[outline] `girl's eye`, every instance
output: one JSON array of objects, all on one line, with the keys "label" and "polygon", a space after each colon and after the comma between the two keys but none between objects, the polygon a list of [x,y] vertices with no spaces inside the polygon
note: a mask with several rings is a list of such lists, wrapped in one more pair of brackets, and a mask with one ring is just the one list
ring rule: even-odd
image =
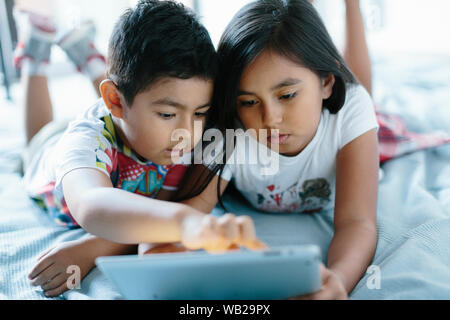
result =
[{"label": "girl's eye", "polygon": [[259,102],[255,100],[250,100],[248,101],[241,101],[238,103],[242,106],[247,107],[245,106],[250,107],[255,105]]},{"label": "girl's eye", "polygon": [[159,116],[166,120],[167,120],[171,119],[175,117],[175,114],[169,114],[163,113],[159,113]]},{"label": "girl's eye", "polygon": [[289,100],[294,98],[297,94],[295,91],[294,93],[282,95],[279,99],[282,100]]}]

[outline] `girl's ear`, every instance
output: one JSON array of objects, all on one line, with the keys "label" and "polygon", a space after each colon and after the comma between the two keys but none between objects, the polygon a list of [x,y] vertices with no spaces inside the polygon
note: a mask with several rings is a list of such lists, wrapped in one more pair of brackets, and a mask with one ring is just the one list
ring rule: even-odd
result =
[{"label": "girl's ear", "polygon": [[100,85],[100,90],[101,94],[106,106],[112,115],[117,118],[122,118],[123,114],[123,105],[120,97],[120,93],[117,87],[111,79],[105,79]]},{"label": "girl's ear", "polygon": [[334,75],[332,74],[325,78],[322,78],[321,82],[322,88],[322,96],[323,100],[326,100],[330,98],[333,92],[333,88],[336,80]]}]

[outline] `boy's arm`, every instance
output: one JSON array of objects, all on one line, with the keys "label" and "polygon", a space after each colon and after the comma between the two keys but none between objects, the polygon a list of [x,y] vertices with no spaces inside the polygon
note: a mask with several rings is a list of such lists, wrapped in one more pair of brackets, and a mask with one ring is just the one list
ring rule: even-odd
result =
[{"label": "boy's arm", "polygon": [[[137,245],[122,244],[114,242],[109,241],[95,236],[92,236],[85,239],[83,243],[89,251],[94,258],[102,256],[112,256],[130,254],[137,254]],[[161,189],[156,198],[156,199],[165,201],[169,201],[173,198],[177,191],[167,190]]]},{"label": "boy's arm", "polygon": [[[128,254],[137,254],[137,246],[117,243],[106,240],[90,234],[88,237],[74,241],[65,242],[46,252],[41,256],[29,275],[32,286],[41,286],[47,297],[56,297],[68,290],[67,280],[72,276],[72,273],[67,271],[70,267],[75,266],[79,268],[80,272],[80,280],[84,279],[91,269],[95,267],[95,259],[101,256],[112,256]],[[169,201],[174,195],[176,191],[162,190],[158,194],[157,199]],[[153,245],[158,248],[153,249],[153,253],[160,252],[164,252],[163,248],[170,248],[169,243],[165,245]]]},{"label": "boy's arm", "polygon": [[[217,188],[218,176],[215,176],[205,189],[198,196],[188,199],[179,202],[182,203],[202,212],[209,213],[214,209],[218,201],[217,196]],[[173,197],[178,198],[189,194],[193,189],[201,176],[209,170],[202,165],[196,165],[191,167],[184,179],[179,190],[175,191],[164,190],[158,194],[158,199],[162,199],[171,200]],[[169,244],[141,243],[138,248],[139,255],[161,252],[177,252],[184,249],[172,244]],[[221,184],[222,194],[227,187],[228,181],[222,179]]]},{"label": "boy's arm", "polygon": [[126,244],[149,243],[169,243],[180,242],[189,249],[193,250],[202,249],[209,251],[224,251],[232,245],[244,246],[250,249],[260,249],[266,246],[256,238],[253,221],[248,217],[244,216],[236,217],[230,214],[219,218],[213,217],[184,204],[152,199],[112,187],[109,177],[97,169],[77,169],[67,174],[63,179],[64,194],[69,210],[77,222],[89,233],[110,241]]},{"label": "boy's arm", "polygon": [[80,282],[95,266],[95,259],[100,256],[110,256],[126,254],[136,254],[138,248],[134,245],[124,245],[115,243],[90,235],[86,238],[62,243],[42,254],[28,276],[32,286],[41,286],[47,297],[54,297],[58,296],[71,288],[72,282],[68,279],[73,276],[73,271],[78,271]]},{"label": "boy's arm", "polygon": [[135,244],[143,242],[153,242],[160,243],[181,241],[182,223],[185,217],[189,215],[203,216],[203,213],[182,204],[152,199],[122,190],[113,187],[109,177],[99,170],[86,168],[74,170],[67,174],[62,181],[64,196],[71,214],[78,223],[82,227],[89,233],[110,241],[126,244]]}]

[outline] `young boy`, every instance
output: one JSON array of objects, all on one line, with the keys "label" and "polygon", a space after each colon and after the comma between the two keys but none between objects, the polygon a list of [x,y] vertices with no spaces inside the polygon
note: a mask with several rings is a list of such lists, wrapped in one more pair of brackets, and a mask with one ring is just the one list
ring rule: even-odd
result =
[{"label": "young boy", "polygon": [[[47,296],[56,296],[67,290],[67,266],[79,265],[82,278],[93,268],[95,257],[135,252],[137,243],[181,243],[189,249],[224,250],[234,245],[243,245],[252,248],[262,247],[256,237],[252,221],[248,218],[229,215],[217,219],[186,205],[169,202],[183,177],[186,167],[175,161],[192,150],[202,137],[194,134],[194,121],[200,121],[204,125],[210,105],[217,60],[215,50],[206,29],[198,23],[194,15],[180,4],[169,1],[142,0],[122,16],[114,28],[109,47],[107,77],[100,85],[101,99],[69,125],[62,135],[51,127],[51,106],[46,82],[45,69],[54,30],[35,23],[29,39],[23,41],[21,61],[26,65],[27,96],[34,94],[33,99],[28,96],[26,112],[35,116],[28,116],[27,129],[31,149],[38,150],[26,166],[25,183],[32,198],[62,224],[70,228],[82,227],[93,236],[78,241],[65,243],[43,254],[29,276],[34,286],[41,286]],[[190,146],[183,150],[174,150],[179,142],[171,139],[172,133],[179,129],[187,130],[193,138]],[[75,44],[79,37],[73,37],[72,47],[79,50],[68,55],[77,56],[85,50],[84,58],[80,59],[80,67],[87,69],[96,54]],[[98,81],[98,77],[92,76],[93,82]]]}]

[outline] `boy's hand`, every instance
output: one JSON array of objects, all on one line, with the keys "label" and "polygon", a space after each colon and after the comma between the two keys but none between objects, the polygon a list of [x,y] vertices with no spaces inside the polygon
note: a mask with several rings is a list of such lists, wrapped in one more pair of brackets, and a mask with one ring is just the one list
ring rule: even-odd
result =
[{"label": "boy's hand", "polygon": [[210,252],[224,252],[237,246],[243,246],[253,250],[261,250],[268,247],[256,237],[255,228],[252,219],[246,216],[236,216],[232,214],[225,214],[219,218],[209,215],[192,215],[185,218],[182,224],[182,243],[187,249],[194,250],[203,249]]},{"label": "boy's hand", "polygon": [[80,269],[80,281],[84,278],[95,265],[95,258],[85,247],[81,241],[70,241],[51,249],[42,255],[38,260],[38,262],[31,272],[28,277],[30,279],[33,286],[41,286],[42,289],[47,297],[56,297],[69,290],[67,282],[68,278],[74,274],[67,272],[69,266],[78,266]]},{"label": "boy's hand", "polygon": [[331,270],[326,268],[323,264],[319,267],[321,268],[322,286],[321,290],[315,293],[306,296],[302,296],[291,299],[293,300],[347,300],[348,296],[344,285],[338,275]]},{"label": "boy's hand", "polygon": [[[153,254],[166,253],[176,253],[189,251],[189,250],[181,245],[177,244],[167,243],[169,244],[151,244],[143,243],[138,245],[138,255],[142,256],[145,255]],[[237,245],[233,245],[228,248],[229,251],[239,250],[239,247]]]},{"label": "boy's hand", "polygon": [[183,252],[188,251],[186,248],[180,245],[170,243],[164,244],[150,244],[142,243],[144,244],[139,244],[138,249],[138,253],[140,256],[149,254],[166,253],[170,253]]}]

